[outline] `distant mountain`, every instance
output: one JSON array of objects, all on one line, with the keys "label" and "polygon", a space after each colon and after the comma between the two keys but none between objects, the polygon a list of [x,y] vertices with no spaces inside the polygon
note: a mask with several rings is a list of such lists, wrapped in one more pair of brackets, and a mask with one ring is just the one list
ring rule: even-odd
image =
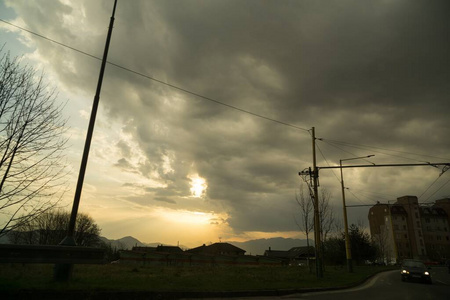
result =
[{"label": "distant mountain", "polygon": [[[265,250],[269,250],[269,246],[273,250],[288,250],[294,247],[307,246],[306,239],[295,239],[278,237],[276,238],[251,240],[244,242],[240,242],[228,241],[228,243],[235,245],[235,246],[245,250],[247,255],[263,255]],[[104,242],[119,250],[131,250],[133,246],[150,247],[156,247],[163,244],[161,243],[144,243],[131,236],[127,236],[116,240],[111,239],[101,236],[100,239]],[[8,234],[0,237],[0,244],[9,244]],[[314,246],[314,242],[310,240],[310,246]],[[187,249],[187,247],[180,245],[181,249]]]},{"label": "distant mountain", "polygon": [[[307,246],[307,239],[296,239],[277,237],[278,238],[262,239],[251,240],[244,242],[235,242],[233,241],[227,242],[247,251],[245,255],[263,255],[265,250],[269,250],[269,246],[273,250],[288,250],[295,247]],[[310,246],[314,246],[313,241],[310,240]]]},{"label": "distant mountain", "polygon": [[100,239],[104,242],[110,244],[114,248],[118,249],[119,250],[130,250],[134,247],[136,246],[143,247],[156,247],[162,243],[143,243],[137,239],[131,236],[127,236],[116,240],[109,239],[101,236]]}]

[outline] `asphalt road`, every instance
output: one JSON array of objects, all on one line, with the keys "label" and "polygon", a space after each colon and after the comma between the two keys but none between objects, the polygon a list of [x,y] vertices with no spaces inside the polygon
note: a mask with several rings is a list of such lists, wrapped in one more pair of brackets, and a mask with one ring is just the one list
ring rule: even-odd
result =
[{"label": "asphalt road", "polygon": [[381,273],[364,284],[355,288],[337,291],[300,294],[288,296],[283,298],[298,299],[305,299],[324,300],[328,299],[339,300],[354,300],[358,299],[371,300],[379,299],[388,300],[394,300],[404,299],[413,300],[417,299],[423,300],[430,299],[450,299],[450,275],[447,268],[439,267],[434,267],[431,271],[433,281],[432,285],[419,282],[402,282],[399,270]]},{"label": "asphalt road", "polygon": [[380,299],[387,300],[431,300],[450,299],[450,275],[447,268],[443,267],[433,267],[431,270],[433,284],[427,284],[419,282],[401,282],[400,270],[385,272],[379,274],[360,286],[348,289],[332,291],[296,294],[279,297],[251,297],[231,298],[234,299],[294,299],[333,300],[376,300]]}]

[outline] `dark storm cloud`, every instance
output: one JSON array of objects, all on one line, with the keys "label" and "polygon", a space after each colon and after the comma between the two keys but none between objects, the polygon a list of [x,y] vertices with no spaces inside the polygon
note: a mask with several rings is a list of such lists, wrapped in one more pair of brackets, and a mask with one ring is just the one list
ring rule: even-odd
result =
[{"label": "dark storm cloud", "polygon": [[[398,150],[428,154],[450,159],[450,146],[448,121],[450,80],[450,35],[446,12],[450,5],[445,1],[354,1],[119,1],[109,58],[113,62],[208,97],[272,118],[308,129],[315,125],[319,137]],[[309,133],[247,115],[196,97],[108,65],[101,102],[111,118],[126,122],[125,131],[133,137],[147,158],[139,170],[145,177],[155,170],[168,187],[147,189],[147,197],[157,201],[184,206],[221,209],[229,213],[228,224],[237,231],[281,231],[297,229],[292,217],[295,190],[299,183],[297,172],[311,165],[311,142]],[[98,66],[89,59],[59,49],[51,51],[55,63],[73,60],[73,70],[57,70],[64,82],[72,88],[88,89],[96,79]],[[112,1],[85,1],[86,22],[94,28],[105,28]],[[318,153],[320,165],[335,164],[340,158],[371,154],[365,149],[348,149],[344,152],[332,145],[318,141],[326,160]],[[189,182],[187,175],[197,173],[208,181],[207,197],[201,203],[192,203],[182,197],[189,195]],[[416,182],[408,173],[395,174],[387,172],[366,187],[378,191],[393,182]],[[31,25],[44,23],[43,30],[69,42],[69,36],[75,32],[70,28],[59,28],[47,20],[34,20],[30,13],[25,20]],[[96,31],[87,37],[76,36],[75,43],[98,52],[102,48],[105,32]],[[336,178],[329,172],[322,174],[321,183],[325,186],[338,186]],[[71,13],[66,7],[51,8],[57,16]],[[398,184],[403,188],[392,191],[399,196],[410,193],[407,185]],[[168,156],[174,172],[168,172],[162,167]],[[127,144],[117,144],[126,159]],[[429,183],[427,178],[416,190],[423,191]],[[128,200],[148,204],[141,196]],[[42,49],[53,47],[40,42]],[[370,172],[362,171],[362,177],[367,178]],[[391,162],[398,162],[399,157],[391,157]],[[117,163],[124,168],[126,160]],[[377,152],[377,159],[385,158]]]}]

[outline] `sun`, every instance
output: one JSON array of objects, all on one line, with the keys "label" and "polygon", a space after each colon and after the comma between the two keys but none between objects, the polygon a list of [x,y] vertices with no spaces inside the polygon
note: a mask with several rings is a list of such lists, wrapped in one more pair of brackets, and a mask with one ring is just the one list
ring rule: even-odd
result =
[{"label": "sun", "polygon": [[198,175],[199,174],[192,174],[187,177],[191,180],[190,185],[191,185],[190,190],[192,196],[195,197],[199,198],[203,196],[206,192],[207,187],[206,180]]}]

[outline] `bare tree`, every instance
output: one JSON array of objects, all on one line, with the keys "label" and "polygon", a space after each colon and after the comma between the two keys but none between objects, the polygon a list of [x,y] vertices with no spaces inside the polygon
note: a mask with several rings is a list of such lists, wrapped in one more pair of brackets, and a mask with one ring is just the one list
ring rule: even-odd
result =
[{"label": "bare tree", "polygon": [[332,207],[330,205],[331,194],[327,189],[322,189],[319,197],[319,213],[320,227],[320,231],[321,241],[326,241],[328,236],[336,225],[336,221],[334,215]]},{"label": "bare tree", "polygon": [[64,148],[67,140],[64,136],[66,121],[62,116],[62,105],[56,105],[56,92],[43,82],[43,74],[38,74],[33,68],[26,66],[21,66],[19,58],[12,58],[11,59],[9,53],[1,55],[0,60],[0,236],[29,221],[51,208],[59,201],[66,188],[65,179],[66,172],[63,157]]},{"label": "bare tree", "polygon": [[[52,245],[58,245],[66,235],[71,213],[65,211],[57,210],[50,210],[25,223],[22,223],[10,236],[10,241],[17,244],[29,244]],[[77,245],[84,246],[96,246],[100,245],[100,238],[99,240],[100,229],[93,219],[89,216],[80,212],[77,216],[75,232],[75,238]]]},{"label": "bare tree", "polygon": [[[314,225],[313,214],[313,210],[314,206],[312,198],[310,196],[310,192],[306,197],[303,189],[303,185],[301,185],[298,192],[295,196],[296,201],[300,208],[301,218],[299,222],[295,217],[295,221],[300,230],[305,233],[307,241],[307,248],[309,253],[310,248],[309,239],[309,234],[313,229]],[[307,260],[309,266],[309,254]]]},{"label": "bare tree", "polygon": [[377,246],[378,254],[378,262],[389,263],[391,262],[392,258],[391,254],[392,252],[389,241],[390,240],[389,231],[385,226],[381,226],[380,229],[379,233],[372,235],[372,239],[373,243]]}]

